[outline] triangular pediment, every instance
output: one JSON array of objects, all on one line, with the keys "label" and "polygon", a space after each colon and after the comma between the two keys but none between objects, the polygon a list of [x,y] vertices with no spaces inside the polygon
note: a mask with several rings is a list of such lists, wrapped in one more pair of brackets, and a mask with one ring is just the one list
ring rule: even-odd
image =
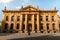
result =
[{"label": "triangular pediment", "polygon": [[39,9],[34,7],[31,5],[28,6],[20,9],[21,10],[32,11],[38,11]]}]

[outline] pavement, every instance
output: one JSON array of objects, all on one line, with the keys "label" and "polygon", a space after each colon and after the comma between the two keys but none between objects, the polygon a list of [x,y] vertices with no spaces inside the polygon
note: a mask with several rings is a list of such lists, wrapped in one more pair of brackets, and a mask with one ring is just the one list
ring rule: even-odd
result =
[{"label": "pavement", "polygon": [[0,40],[5,40],[12,39],[23,38],[34,37],[42,36],[46,35],[53,36],[60,36],[60,33],[47,33],[49,34],[45,33],[33,33],[30,35],[27,34],[29,33],[0,33]]}]

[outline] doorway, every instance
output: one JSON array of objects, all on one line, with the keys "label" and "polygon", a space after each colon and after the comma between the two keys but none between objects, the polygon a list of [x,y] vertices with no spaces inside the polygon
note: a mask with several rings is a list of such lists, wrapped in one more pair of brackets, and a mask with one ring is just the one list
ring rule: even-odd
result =
[{"label": "doorway", "polygon": [[30,33],[32,30],[32,24],[28,24],[28,35],[30,35]]}]

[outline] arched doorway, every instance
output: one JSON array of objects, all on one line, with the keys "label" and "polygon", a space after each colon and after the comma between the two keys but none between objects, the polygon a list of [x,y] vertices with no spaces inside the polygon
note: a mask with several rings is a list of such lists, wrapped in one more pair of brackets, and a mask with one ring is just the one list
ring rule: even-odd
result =
[{"label": "arched doorway", "polygon": [[28,24],[28,32],[31,32],[32,30],[32,24]]},{"label": "arched doorway", "polygon": [[7,32],[8,28],[8,23],[5,23],[4,28],[4,32]]},{"label": "arched doorway", "polygon": [[35,33],[37,33],[37,24],[35,24],[34,31],[35,29]]},{"label": "arched doorway", "polygon": [[17,28],[16,33],[18,33],[20,25],[19,24],[18,22],[16,28],[16,30]]},{"label": "arched doorway", "polygon": [[20,27],[19,22],[16,27],[16,29],[20,30],[19,29],[19,25]]},{"label": "arched doorway", "polygon": [[23,24],[22,29],[23,34],[25,29],[25,24]]},{"label": "arched doorway", "polygon": [[10,30],[11,34],[13,32],[13,28],[14,24],[12,23],[11,22]]},{"label": "arched doorway", "polygon": [[4,28],[5,30],[8,29],[8,23],[6,23]]}]

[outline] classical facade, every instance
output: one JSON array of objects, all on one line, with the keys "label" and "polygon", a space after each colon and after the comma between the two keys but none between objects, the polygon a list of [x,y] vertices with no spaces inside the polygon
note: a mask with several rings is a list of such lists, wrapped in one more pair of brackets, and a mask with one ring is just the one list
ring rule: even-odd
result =
[{"label": "classical facade", "polygon": [[38,8],[32,7],[34,6],[28,5],[30,6],[24,7],[22,5],[21,9],[17,10],[6,10],[6,6],[4,10],[3,9],[3,13],[2,26],[2,32],[22,32],[23,33],[28,32],[41,33],[55,33],[59,32],[59,23],[58,22],[59,18],[57,14],[58,10],[56,10],[56,8],[53,10],[41,10]]}]

